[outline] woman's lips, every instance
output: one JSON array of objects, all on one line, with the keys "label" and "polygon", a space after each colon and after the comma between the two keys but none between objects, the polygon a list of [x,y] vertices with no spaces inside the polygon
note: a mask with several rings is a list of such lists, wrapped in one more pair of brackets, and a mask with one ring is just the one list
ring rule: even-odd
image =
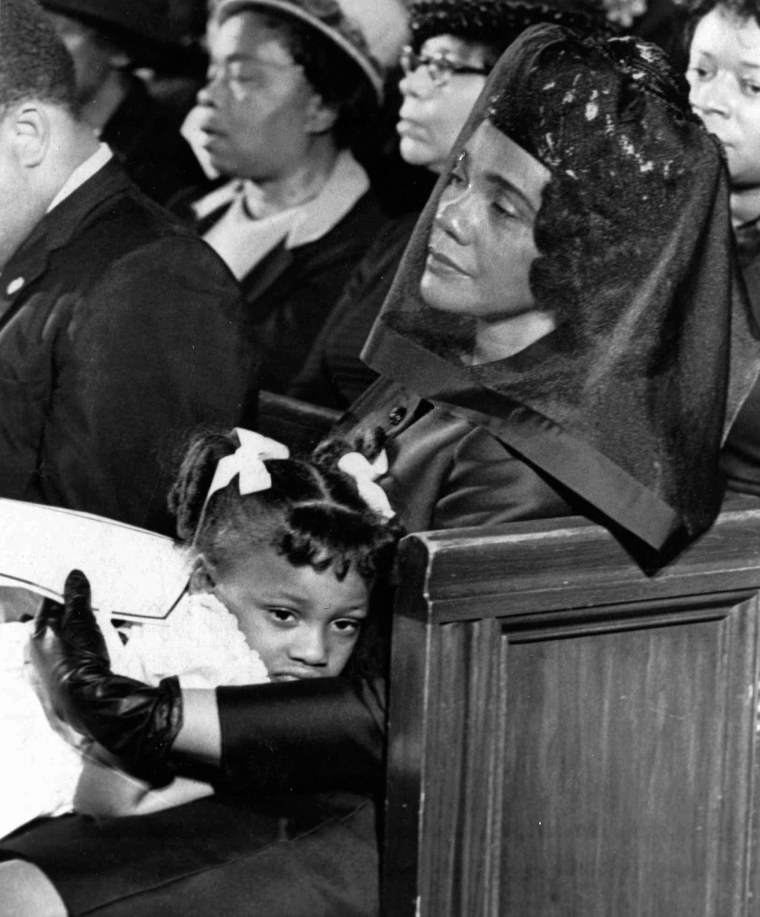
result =
[{"label": "woman's lips", "polygon": [[426,138],[426,132],[422,126],[415,122],[406,119],[402,119],[397,122],[396,129],[397,133],[403,138],[422,140]]},{"label": "woman's lips", "polygon": [[428,245],[428,265],[434,269],[441,269],[462,275],[469,276],[469,272],[456,262],[433,245]]}]

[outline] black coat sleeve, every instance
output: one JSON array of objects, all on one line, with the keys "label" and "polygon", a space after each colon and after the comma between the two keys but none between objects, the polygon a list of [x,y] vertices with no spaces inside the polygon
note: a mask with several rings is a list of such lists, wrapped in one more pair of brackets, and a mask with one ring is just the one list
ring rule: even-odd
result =
[{"label": "black coat sleeve", "polygon": [[242,334],[242,304],[233,278],[201,240],[179,236],[160,239],[117,259],[79,300],[54,350],[54,386],[45,427],[39,482],[44,502],[75,507],[167,533],[171,528],[165,508],[166,493],[190,431],[210,424],[229,427],[251,421],[257,355]]},{"label": "black coat sleeve", "polygon": [[383,770],[385,687],[383,682],[350,681],[340,677],[238,687],[219,687],[217,693],[222,739],[222,770],[228,786],[250,792],[323,792],[337,790],[375,792],[382,788]]}]

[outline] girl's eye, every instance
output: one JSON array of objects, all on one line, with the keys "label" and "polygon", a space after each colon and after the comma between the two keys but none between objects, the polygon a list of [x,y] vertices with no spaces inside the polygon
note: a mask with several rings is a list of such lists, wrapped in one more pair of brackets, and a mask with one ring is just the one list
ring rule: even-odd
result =
[{"label": "girl's eye", "polygon": [[755,96],[760,95],[760,84],[753,81],[748,81],[746,80],[742,82],[742,87],[745,92],[751,96]]},{"label": "girl's eye", "polygon": [[295,623],[296,619],[295,613],[287,609],[281,608],[270,608],[269,611],[270,616],[278,623],[286,624]]},{"label": "girl's eye", "polygon": [[347,618],[334,621],[333,625],[342,635],[352,636],[358,633],[361,627],[362,621],[358,619]]}]

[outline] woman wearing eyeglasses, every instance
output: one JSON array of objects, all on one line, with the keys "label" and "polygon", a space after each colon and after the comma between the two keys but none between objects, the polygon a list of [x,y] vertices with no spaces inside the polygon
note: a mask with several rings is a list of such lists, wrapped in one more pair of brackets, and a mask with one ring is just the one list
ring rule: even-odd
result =
[{"label": "woman wearing eyeglasses", "polygon": [[[403,100],[397,125],[402,160],[440,174],[452,147],[496,60],[525,28],[542,22],[562,24],[584,33],[608,28],[603,11],[588,0],[413,0],[409,6],[411,42],[402,52],[403,75],[399,86]],[[418,214],[414,211],[387,225],[356,269],[317,340],[304,368],[287,393],[293,397],[339,409],[348,408],[377,377],[358,356],[388,291]]]}]

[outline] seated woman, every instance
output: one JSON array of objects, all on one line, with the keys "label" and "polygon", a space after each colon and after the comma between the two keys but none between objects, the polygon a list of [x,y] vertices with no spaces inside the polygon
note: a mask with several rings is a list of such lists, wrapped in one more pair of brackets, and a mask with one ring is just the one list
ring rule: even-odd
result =
[{"label": "seated woman", "polygon": [[[691,88],[690,98],[694,111],[724,144],[731,181],[730,206],[743,282],[751,304],[756,329],[760,322],[760,77],[760,7],[755,0],[691,0],[687,32],[690,47],[687,75]],[[727,499],[733,502],[745,495],[760,496],[760,384],[756,383],[737,416],[728,436],[722,465],[726,477]]]},{"label": "seated woman", "polygon": [[[412,43],[404,49],[401,59],[403,77],[398,85],[403,99],[398,117],[399,150],[402,161],[439,175],[445,169],[451,149],[485,83],[486,77],[504,50],[526,27],[543,22],[554,22],[585,32],[602,31],[606,23],[601,10],[568,0],[415,0],[409,7]],[[378,376],[360,358],[360,353],[395,276],[395,272],[419,214],[414,211],[386,224],[352,275],[311,350],[307,362],[287,392],[292,397],[338,409],[346,409]]]},{"label": "seated woman", "polygon": [[350,150],[378,112],[386,66],[396,61],[406,30],[406,11],[400,1],[347,0],[223,0],[214,6],[209,27],[210,64],[206,86],[199,91],[196,118],[211,167],[230,181],[209,193],[188,195],[187,214],[207,242],[220,254],[242,286],[252,335],[262,348],[261,388],[281,393],[295,376],[352,270],[386,219],[364,170]]},{"label": "seated woman", "polygon": [[[353,407],[356,420],[341,431],[348,440],[376,441],[378,424],[388,427],[386,488],[404,500],[399,513],[414,526],[480,524],[580,511],[601,520],[647,559],[660,561],[711,523],[721,501],[717,464],[726,411],[744,367],[729,354],[730,328],[746,320],[739,300],[732,316],[727,184],[719,147],[690,112],[682,84],[656,49],[631,39],[592,40],[553,25],[532,28],[512,45],[493,72],[417,228],[368,351],[371,363],[388,377]],[[5,856],[27,859],[47,873],[73,915],[96,905],[113,915],[128,896],[130,914],[169,913],[192,900],[194,913],[255,913],[271,915],[378,913],[376,830],[367,799],[383,787],[383,680],[336,679],[188,692],[127,686],[103,667],[89,679],[86,646],[97,636],[90,625],[75,632],[65,625],[58,634],[39,628],[35,663],[60,708],[132,771],[164,773],[179,761],[210,765],[237,802],[223,808],[218,796],[105,829],[79,821],[34,827],[1,845]],[[205,850],[173,838],[169,857],[159,838],[194,832],[203,821]],[[276,816],[283,827],[279,845],[260,827]],[[126,723],[112,698],[126,698],[133,713]],[[366,794],[364,803],[348,804],[346,790]],[[245,855],[238,846],[243,822],[250,838]]]}]

